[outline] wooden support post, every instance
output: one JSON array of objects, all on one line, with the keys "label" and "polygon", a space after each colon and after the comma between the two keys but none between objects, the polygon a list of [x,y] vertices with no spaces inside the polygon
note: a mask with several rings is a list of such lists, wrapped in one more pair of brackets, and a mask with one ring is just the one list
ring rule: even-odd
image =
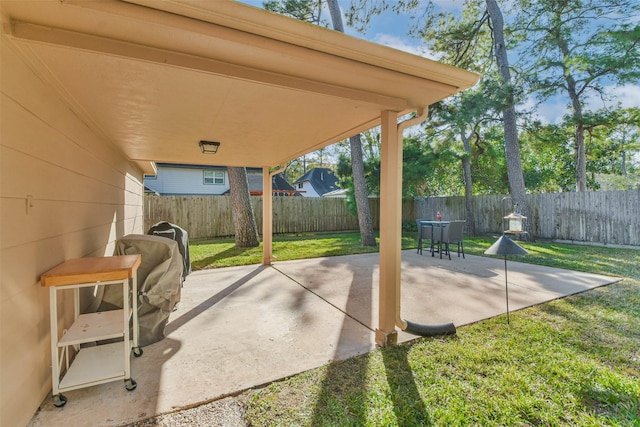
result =
[{"label": "wooden support post", "polygon": [[382,347],[395,344],[397,340],[396,322],[400,281],[401,254],[402,184],[402,142],[398,136],[397,112],[383,110],[381,120],[382,145],[381,150],[380,232],[380,272],[379,295],[379,323],[376,333],[376,343]]},{"label": "wooden support post", "polygon": [[263,169],[263,192],[262,196],[263,200],[263,207],[262,211],[263,221],[262,227],[263,231],[262,241],[263,239],[263,256],[262,265],[271,265],[272,259],[272,249],[273,227],[272,223],[273,217],[273,208],[272,203],[273,199],[272,184],[272,179],[270,173],[269,167],[265,166]]}]

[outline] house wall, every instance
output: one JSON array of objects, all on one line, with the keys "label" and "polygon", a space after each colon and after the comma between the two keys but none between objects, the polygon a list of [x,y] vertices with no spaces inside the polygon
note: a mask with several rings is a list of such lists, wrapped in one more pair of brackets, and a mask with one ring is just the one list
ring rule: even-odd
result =
[{"label": "house wall", "polygon": [[312,185],[309,181],[306,181],[294,184],[295,189],[301,192],[300,194],[304,197],[321,197],[321,195],[316,192],[316,191]]},{"label": "house wall", "polygon": [[229,189],[228,177],[225,170],[215,169],[224,173],[224,185],[214,184],[204,184],[204,180],[203,169],[193,169],[181,167],[173,167],[159,166],[157,176],[153,178],[145,177],[144,181],[144,185],[162,195],[221,195]]},{"label": "house wall", "polygon": [[[50,398],[51,386],[49,315],[49,293],[39,283],[40,274],[66,260],[79,257],[112,255],[115,240],[126,234],[143,232],[142,202],[143,198],[142,172],[111,145],[87,127],[43,78],[33,73],[11,42],[2,35],[1,45],[0,208],[0,341],[0,426],[25,426],[44,400]],[[72,311],[71,297],[64,295],[59,304],[61,327],[68,327]]]}]

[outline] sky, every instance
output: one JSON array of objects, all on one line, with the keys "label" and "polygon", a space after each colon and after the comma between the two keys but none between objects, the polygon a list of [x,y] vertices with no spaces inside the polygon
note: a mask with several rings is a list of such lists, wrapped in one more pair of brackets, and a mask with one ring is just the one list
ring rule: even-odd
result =
[{"label": "sky", "polygon": [[[426,49],[419,40],[408,35],[412,21],[408,15],[399,15],[389,10],[380,15],[373,18],[365,34],[359,33],[354,29],[346,26],[346,20],[343,15],[346,34],[417,55],[435,59]],[[567,112],[568,97],[564,96],[558,96],[549,100],[537,109],[537,114],[541,121],[548,123],[558,123]],[[610,86],[606,91],[620,102],[623,108],[636,107],[640,108],[640,82],[634,85],[630,84],[623,87]],[[461,10],[463,4],[462,0],[434,0],[437,6],[447,10],[456,11]],[[594,96],[587,103],[587,110],[604,108],[602,101]],[[520,105],[516,109],[529,110],[537,103],[533,98]],[[252,6],[262,8],[263,0],[237,0]],[[350,0],[338,0],[342,10],[348,7]],[[325,19],[330,20],[329,10],[323,10],[322,15]]]}]

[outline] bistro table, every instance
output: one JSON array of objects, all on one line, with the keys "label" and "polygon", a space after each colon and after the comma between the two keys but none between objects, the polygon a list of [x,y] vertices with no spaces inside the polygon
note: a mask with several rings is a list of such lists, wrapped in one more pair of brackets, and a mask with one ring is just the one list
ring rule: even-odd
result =
[{"label": "bistro table", "polygon": [[431,232],[432,239],[430,250],[433,257],[436,251],[434,247],[434,241],[436,241],[436,230],[439,230],[439,236],[437,240],[438,244],[438,248],[437,250],[440,254],[440,258],[442,258],[442,243],[445,229],[450,223],[450,221],[426,220],[421,220],[420,223],[421,227],[432,227],[432,234]]}]

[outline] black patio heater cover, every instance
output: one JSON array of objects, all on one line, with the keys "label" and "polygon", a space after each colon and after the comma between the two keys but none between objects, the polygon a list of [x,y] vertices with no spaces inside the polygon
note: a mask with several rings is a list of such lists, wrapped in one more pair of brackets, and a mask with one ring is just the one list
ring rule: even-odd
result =
[{"label": "black patio heater cover", "polygon": [[483,253],[487,255],[502,255],[504,258],[506,299],[507,315],[507,323],[510,324],[509,309],[508,287],[507,270],[507,255],[526,255],[528,252],[507,236],[503,235],[488,249]]}]

